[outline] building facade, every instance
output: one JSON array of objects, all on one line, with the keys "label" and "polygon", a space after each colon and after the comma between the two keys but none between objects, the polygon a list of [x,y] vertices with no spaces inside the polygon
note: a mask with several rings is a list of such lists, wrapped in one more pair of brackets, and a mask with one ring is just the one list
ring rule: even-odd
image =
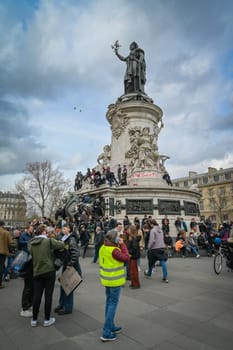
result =
[{"label": "building facade", "polygon": [[221,169],[217,170],[216,168],[209,167],[207,173],[198,174],[198,173],[190,171],[187,177],[178,178],[173,180],[174,186],[178,188],[188,188],[200,190],[199,191],[201,195],[200,202],[200,212],[201,218],[205,219],[209,218],[217,225],[226,222],[233,221],[233,168]]},{"label": "building facade", "polygon": [[11,226],[13,226],[24,225],[26,220],[26,202],[24,198],[21,194],[17,194],[8,192],[0,192],[0,219],[4,221],[6,225]]}]

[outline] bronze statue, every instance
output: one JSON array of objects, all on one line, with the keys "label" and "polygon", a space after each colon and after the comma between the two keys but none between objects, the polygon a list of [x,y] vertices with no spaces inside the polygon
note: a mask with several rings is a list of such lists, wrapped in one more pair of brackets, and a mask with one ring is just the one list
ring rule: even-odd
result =
[{"label": "bronze statue", "polygon": [[145,61],[144,52],[141,48],[139,48],[137,42],[132,42],[129,47],[130,51],[129,55],[126,57],[120,55],[118,51],[120,46],[117,40],[113,46],[112,44],[112,48],[119,59],[126,62],[127,67],[126,68],[126,72],[124,78],[124,82],[125,94],[134,93],[144,93],[144,86],[146,82],[146,65]]}]

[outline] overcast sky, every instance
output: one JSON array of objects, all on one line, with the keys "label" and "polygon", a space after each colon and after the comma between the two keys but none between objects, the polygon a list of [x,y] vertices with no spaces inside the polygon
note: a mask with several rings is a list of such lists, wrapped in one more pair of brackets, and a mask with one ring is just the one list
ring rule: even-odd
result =
[{"label": "overcast sky", "polygon": [[228,0],[84,0],[0,0],[0,191],[14,190],[15,182],[21,178],[27,162],[49,160],[63,172],[66,178],[73,180],[78,169],[85,173],[87,167],[95,167],[98,155],[103,152],[103,145],[111,143],[111,130],[106,118],[107,107],[124,93],[123,81],[126,63],[118,61],[110,46],[118,39],[121,45],[120,53],[126,57],[130,42],[136,41],[145,52],[147,68],[147,80],[145,91],[163,111],[164,127],[159,136],[159,152],[171,157],[165,164],[172,178],[186,176],[189,170],[206,173],[208,166],[228,168],[233,166],[233,1]]}]

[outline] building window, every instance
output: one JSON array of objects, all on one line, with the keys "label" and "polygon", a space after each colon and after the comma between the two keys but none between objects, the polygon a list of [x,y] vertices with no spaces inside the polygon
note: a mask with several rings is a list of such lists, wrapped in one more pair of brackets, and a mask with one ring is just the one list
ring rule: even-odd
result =
[{"label": "building window", "polygon": [[208,182],[208,177],[206,176],[204,177],[203,178],[203,184],[207,184]]},{"label": "building window", "polygon": [[184,181],[184,187],[188,187],[188,181],[186,181],[188,180]]},{"label": "building window", "polygon": [[213,189],[209,189],[208,191],[209,197],[213,197],[214,191]]},{"label": "building window", "polygon": [[204,206],[203,201],[200,201],[200,210],[203,211],[204,210]]},{"label": "building window", "polygon": [[[175,187],[179,187],[179,183],[175,183]],[[233,192],[233,187],[232,190]]]},{"label": "building window", "polygon": [[210,199],[209,202],[210,208],[213,210],[215,210],[216,204],[214,199]]},{"label": "building window", "polygon": [[230,180],[231,178],[231,173],[225,173],[225,180]]},{"label": "building window", "polygon": [[193,184],[197,184],[198,183],[197,179],[193,179]]},{"label": "building window", "polygon": [[221,196],[225,196],[225,188],[224,187],[220,187],[219,190],[219,195]]},{"label": "building window", "polygon": [[222,199],[221,202],[221,204],[222,208],[226,208],[227,206],[227,200],[226,199]]},{"label": "building window", "polygon": [[216,215],[213,215],[209,217],[210,219],[213,223],[216,222]]},{"label": "building window", "polygon": [[219,175],[215,175],[213,176],[214,182],[218,182],[219,180]]}]

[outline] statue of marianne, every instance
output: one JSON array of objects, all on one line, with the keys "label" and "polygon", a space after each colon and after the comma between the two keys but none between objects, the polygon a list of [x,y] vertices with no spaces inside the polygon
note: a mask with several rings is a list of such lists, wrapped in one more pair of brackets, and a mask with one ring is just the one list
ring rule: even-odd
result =
[{"label": "statue of marianne", "polygon": [[144,51],[140,48],[136,42],[132,42],[129,47],[130,51],[128,57],[121,56],[118,51],[120,46],[117,40],[113,46],[112,44],[112,48],[116,55],[120,60],[125,61],[127,66],[124,78],[124,84],[125,94],[132,93],[137,93],[139,92],[144,93],[144,86],[146,82],[146,67]]}]

